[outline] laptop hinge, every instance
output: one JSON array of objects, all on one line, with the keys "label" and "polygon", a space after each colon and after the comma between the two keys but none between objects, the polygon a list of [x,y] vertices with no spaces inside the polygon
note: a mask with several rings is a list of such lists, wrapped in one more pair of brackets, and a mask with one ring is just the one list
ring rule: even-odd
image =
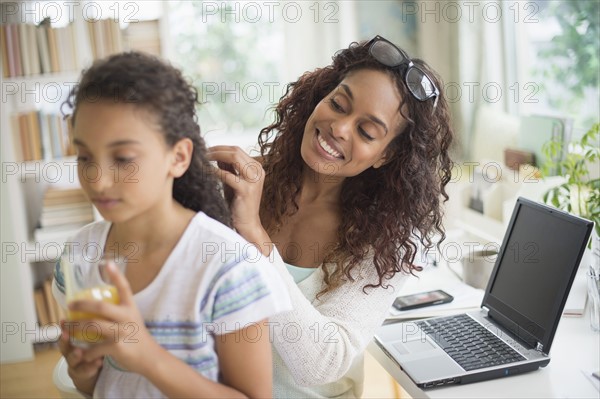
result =
[{"label": "laptop hinge", "polygon": [[537,342],[536,345],[536,351],[541,352],[543,352],[543,344],[539,342]]},{"label": "laptop hinge", "polygon": [[482,306],[482,308],[481,308],[484,314],[484,317],[487,317],[489,314],[489,308],[485,307],[487,306]]}]

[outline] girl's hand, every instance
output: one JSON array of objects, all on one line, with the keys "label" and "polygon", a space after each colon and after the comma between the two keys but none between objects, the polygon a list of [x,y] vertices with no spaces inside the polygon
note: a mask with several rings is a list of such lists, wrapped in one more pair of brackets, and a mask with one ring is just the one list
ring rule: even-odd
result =
[{"label": "girl's hand", "polygon": [[103,356],[94,358],[86,357],[90,360],[84,360],[84,349],[76,347],[71,344],[68,332],[64,320],[61,320],[61,328],[62,332],[58,342],[59,349],[68,364],[68,375],[73,381],[76,387],[81,391],[91,395],[103,363]]},{"label": "girl's hand", "polygon": [[216,146],[208,149],[208,156],[210,160],[217,161],[219,168],[217,173],[225,186],[225,195],[229,203],[235,229],[247,239],[263,229],[259,216],[260,204],[265,176],[265,172],[260,163],[248,155],[240,148],[236,146]]},{"label": "girl's hand", "polygon": [[104,340],[92,345],[82,353],[84,362],[90,362],[109,354],[119,365],[130,371],[143,374],[145,369],[152,364],[152,353],[159,346],[147,330],[143,319],[134,301],[132,292],[125,276],[111,262],[106,269],[112,283],[116,286],[121,303],[117,305],[101,301],[85,300],[75,301],[69,304],[69,310],[91,313],[97,315],[98,319],[73,323],[73,332],[84,331],[88,323],[94,323],[94,331],[99,331]]}]

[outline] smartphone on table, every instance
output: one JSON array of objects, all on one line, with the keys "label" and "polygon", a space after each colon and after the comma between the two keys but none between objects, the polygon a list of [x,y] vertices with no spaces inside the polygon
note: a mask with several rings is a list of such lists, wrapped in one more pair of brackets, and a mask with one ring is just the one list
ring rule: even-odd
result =
[{"label": "smartphone on table", "polygon": [[454,298],[449,294],[442,290],[433,290],[435,291],[430,291],[397,297],[393,304],[394,308],[402,311],[435,305],[447,303],[451,302]]}]

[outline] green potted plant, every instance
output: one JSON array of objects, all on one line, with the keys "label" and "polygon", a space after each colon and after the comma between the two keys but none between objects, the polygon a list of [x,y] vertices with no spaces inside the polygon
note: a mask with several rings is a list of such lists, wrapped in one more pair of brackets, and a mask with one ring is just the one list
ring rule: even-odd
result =
[{"label": "green potted plant", "polygon": [[[546,162],[541,172],[546,176],[551,168],[558,169],[558,174],[566,178],[563,183],[548,190],[543,197],[543,201],[558,208],[583,217],[595,223],[595,236],[587,247],[591,248],[596,245],[600,235],[600,178],[590,176],[590,166],[597,172],[600,159],[600,142],[599,123],[594,123],[590,129],[582,136],[580,140],[569,143],[564,143],[552,140],[544,145],[543,152],[546,158]],[[565,153],[563,145],[569,145],[565,155],[562,159],[557,155]],[[600,257],[600,252],[595,255]],[[600,251],[597,247],[596,252]]]}]

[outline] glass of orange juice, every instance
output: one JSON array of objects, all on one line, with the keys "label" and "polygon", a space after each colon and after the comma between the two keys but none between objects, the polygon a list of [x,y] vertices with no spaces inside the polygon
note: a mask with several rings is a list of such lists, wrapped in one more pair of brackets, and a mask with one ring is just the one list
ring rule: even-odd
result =
[{"label": "glass of orange juice", "polygon": [[[61,258],[61,265],[65,278],[66,304],[78,300],[92,300],[103,301],[115,304],[120,303],[117,288],[110,282],[105,269],[108,263],[112,262],[124,273],[126,262],[124,258],[107,253],[99,257],[66,249]],[[104,341],[98,326],[92,322],[81,324],[82,330],[73,330],[71,334],[71,341],[74,346],[87,347],[91,344]],[[70,322],[98,319],[97,315],[88,312],[74,311],[69,310],[67,317]]]}]

